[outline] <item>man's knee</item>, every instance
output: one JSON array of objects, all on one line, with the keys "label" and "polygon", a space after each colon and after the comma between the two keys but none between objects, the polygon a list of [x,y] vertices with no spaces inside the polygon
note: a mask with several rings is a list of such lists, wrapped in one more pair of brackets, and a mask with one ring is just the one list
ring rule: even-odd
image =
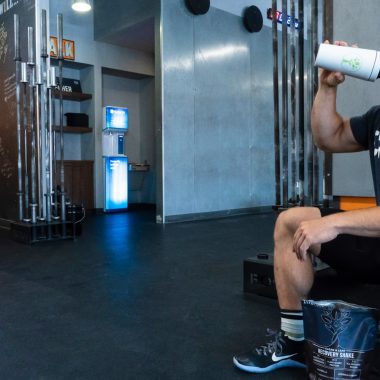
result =
[{"label": "man's knee", "polygon": [[276,222],[274,232],[274,240],[276,244],[280,242],[288,237],[292,237],[302,221],[320,218],[321,216],[319,209],[314,207],[293,207],[281,212],[278,216]]},{"label": "man's knee", "polygon": [[274,232],[274,238],[275,242],[281,241],[283,239],[289,234],[294,233],[297,227],[296,224],[297,216],[297,212],[298,208],[291,208],[281,212],[277,217]]}]

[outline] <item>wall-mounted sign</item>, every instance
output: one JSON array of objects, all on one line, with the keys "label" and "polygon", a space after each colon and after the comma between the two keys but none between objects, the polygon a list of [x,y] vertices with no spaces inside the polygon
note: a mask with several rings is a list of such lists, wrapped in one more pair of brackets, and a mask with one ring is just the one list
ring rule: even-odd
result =
[{"label": "wall-mounted sign", "polygon": [[66,59],[71,60],[75,60],[75,45],[74,41],[70,40],[63,39],[63,58]]},{"label": "wall-mounted sign", "polygon": [[[75,60],[75,41],[63,39],[62,44],[62,48],[63,58],[69,60]],[[50,57],[54,58],[58,58],[58,41],[56,37],[52,36],[50,36]]]},{"label": "wall-mounted sign", "polygon": [[58,56],[58,42],[56,37],[50,36],[50,57],[55,58],[59,57]]},{"label": "wall-mounted sign", "polygon": [[[62,81],[62,91],[67,92],[73,92],[82,93],[81,85],[80,80],[68,78],[64,78],[63,76]],[[59,77],[56,78],[57,85],[56,89],[59,90],[60,80],[59,82]]]},{"label": "wall-mounted sign", "polygon": [[[298,19],[294,18],[294,20],[289,14],[286,19],[287,26],[290,27],[292,23],[294,25],[295,29],[298,29],[299,25],[299,23]],[[283,20],[283,13],[277,10],[276,11],[275,17],[278,23],[282,24]],[[273,19],[273,15],[272,8],[268,8],[270,9],[267,9],[267,18],[271,20]]]}]

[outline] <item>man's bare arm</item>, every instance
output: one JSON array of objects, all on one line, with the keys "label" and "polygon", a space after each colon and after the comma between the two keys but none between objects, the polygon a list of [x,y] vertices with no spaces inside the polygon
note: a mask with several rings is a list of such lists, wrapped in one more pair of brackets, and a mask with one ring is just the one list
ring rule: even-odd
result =
[{"label": "man's bare arm", "polygon": [[373,237],[380,237],[380,206],[371,208],[349,211],[329,215],[322,218],[302,222],[295,233],[293,241],[293,249],[300,260],[306,259],[311,248],[332,240],[340,234],[349,234],[358,236]]},{"label": "man's bare arm", "polygon": [[359,236],[376,237],[380,237],[380,207],[372,207],[370,208],[348,211],[327,216],[322,219],[336,230],[338,234],[349,234]]},{"label": "man's bare arm", "polygon": [[[311,116],[311,123],[314,140],[317,146],[324,151],[335,152],[356,152],[364,149],[356,140],[353,136],[349,120],[342,117],[336,110],[336,98],[338,85],[342,83],[345,79],[344,75],[339,72],[332,72],[325,70],[320,70],[320,86],[314,101]],[[339,41],[335,43],[341,45],[347,45],[345,42]]]}]

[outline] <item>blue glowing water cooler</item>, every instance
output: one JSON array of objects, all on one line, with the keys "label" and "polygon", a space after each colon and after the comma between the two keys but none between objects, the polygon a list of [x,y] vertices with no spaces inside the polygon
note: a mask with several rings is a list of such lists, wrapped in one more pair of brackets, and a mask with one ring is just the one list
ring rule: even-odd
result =
[{"label": "blue glowing water cooler", "polygon": [[104,212],[124,209],[128,208],[128,156],[114,156],[112,157],[104,157],[105,178],[105,193]]},{"label": "blue glowing water cooler", "polygon": [[128,208],[128,158],[124,153],[124,137],[128,130],[128,108],[107,106],[103,108],[103,154],[104,176],[104,211],[107,212],[122,210]]}]

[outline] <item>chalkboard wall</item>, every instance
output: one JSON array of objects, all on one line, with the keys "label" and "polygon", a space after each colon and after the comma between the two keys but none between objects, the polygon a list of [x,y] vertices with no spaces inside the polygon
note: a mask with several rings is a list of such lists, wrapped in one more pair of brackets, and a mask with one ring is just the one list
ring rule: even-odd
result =
[{"label": "chalkboard wall", "polygon": [[13,220],[17,218],[17,134],[16,99],[15,92],[16,87],[15,76],[14,47],[14,14],[19,14],[20,32],[20,42],[21,56],[23,61],[27,61],[27,26],[35,27],[35,0],[14,0],[12,1],[5,1],[0,4],[0,218],[4,219]]}]

